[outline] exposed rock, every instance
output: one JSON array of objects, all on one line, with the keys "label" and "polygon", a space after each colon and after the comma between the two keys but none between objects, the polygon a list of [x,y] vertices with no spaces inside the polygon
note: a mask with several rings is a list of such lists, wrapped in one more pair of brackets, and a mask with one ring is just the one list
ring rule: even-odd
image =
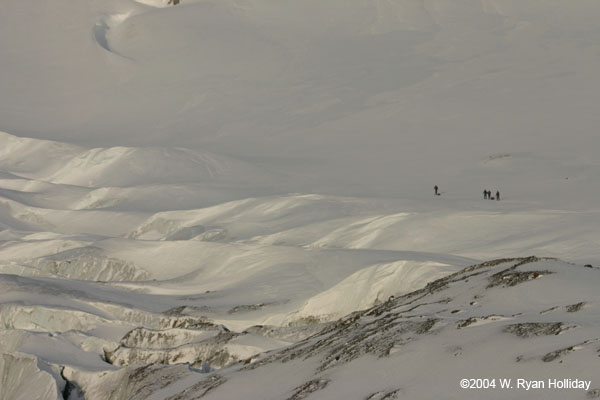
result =
[{"label": "exposed rock", "polygon": [[557,306],[553,306],[555,307],[552,307],[548,309],[541,311],[540,314],[541,315],[554,311],[558,310],[561,307]]},{"label": "exposed rock", "polygon": [[319,333],[332,323],[323,323],[321,324],[317,324],[300,326],[284,327],[262,325],[258,325],[250,327],[243,331],[242,333],[247,333],[275,339],[294,342],[298,342]]},{"label": "exposed rock", "polygon": [[161,318],[159,322],[159,327],[163,329],[170,328],[176,328],[199,329],[210,329],[218,326],[208,320],[204,317],[184,316],[179,316],[177,317],[173,317]]},{"label": "exposed rock", "polygon": [[429,332],[431,328],[435,325],[436,321],[435,319],[429,319],[420,325],[415,331],[418,334],[423,334]]},{"label": "exposed rock", "polygon": [[106,399],[114,399],[145,400],[153,393],[168,386],[189,373],[189,367],[185,366],[145,365],[145,366],[126,369],[123,373],[119,373],[121,377],[117,384],[110,385],[113,388],[106,392]]},{"label": "exposed rock", "polygon": [[581,309],[585,304],[585,302],[580,302],[575,304],[567,306],[566,307],[567,312],[577,312],[581,310]]},{"label": "exposed rock", "polygon": [[480,271],[482,269],[513,262],[516,263],[511,267],[494,275],[501,274],[506,271],[513,270],[520,266],[535,262],[542,260],[549,260],[549,258],[540,258],[533,256],[529,257],[519,258],[506,258],[488,261],[483,263],[471,266],[447,276],[428,283],[424,288],[407,294],[399,298],[400,299],[410,297],[417,297],[438,292],[446,288],[451,283],[459,281],[465,281],[472,277],[485,273],[487,271]]},{"label": "exposed rock", "polygon": [[[230,332],[220,332],[216,335],[193,343],[186,343],[184,339],[179,345],[172,347],[160,347],[160,344],[174,344],[177,339],[167,333],[156,332],[154,337],[148,338],[149,332],[135,329],[133,334],[128,334],[122,341],[135,346],[131,347],[123,344],[112,352],[106,354],[107,361],[114,365],[123,366],[138,364],[181,364],[185,363],[200,368],[207,364],[215,368],[220,368],[235,363],[240,359],[229,353],[225,347],[226,343],[238,335]],[[153,342],[151,347],[135,347],[137,339],[141,340],[141,344],[147,344]]]},{"label": "exposed rock", "polygon": [[318,317],[312,316],[306,316],[308,317],[303,317],[293,321],[289,322],[288,325],[290,327],[298,327],[305,326],[316,325],[321,323],[321,321]]},{"label": "exposed rock", "polygon": [[555,360],[555,359],[559,358],[568,353],[574,351],[574,346],[570,346],[565,348],[554,351],[548,353],[542,357],[542,361],[546,362],[550,362]]},{"label": "exposed rock", "polygon": [[594,388],[596,389],[591,389],[586,393],[587,397],[588,398],[593,399],[600,398],[600,388]]},{"label": "exposed rock", "polygon": [[307,398],[310,394],[315,392],[324,388],[328,385],[329,381],[324,379],[314,379],[296,388],[295,389],[295,393],[290,397],[286,400],[301,400]]},{"label": "exposed rock", "polygon": [[457,325],[457,329],[465,328],[466,327],[476,322],[477,322],[477,318],[472,317],[468,318],[469,319],[459,321],[459,322]]},{"label": "exposed rock", "polygon": [[389,392],[382,392],[384,391],[374,393],[365,399],[366,400],[394,400],[402,398],[400,397],[401,389],[397,389]]},{"label": "exposed rock", "polygon": [[384,317],[377,319],[360,320],[361,315],[365,312],[356,312],[330,325],[311,340],[305,341],[262,359],[246,367],[252,369],[274,361],[287,362],[299,357],[306,358],[318,355],[326,354],[318,370],[323,371],[338,365],[347,363],[365,354],[372,354],[379,357],[388,356],[393,348],[416,339],[414,335],[429,333],[435,323],[436,319],[428,319],[424,321],[407,321],[398,313],[390,313]]},{"label": "exposed rock", "polygon": [[187,306],[181,306],[177,307],[174,307],[165,311],[164,314],[170,316],[182,316],[186,314],[184,312],[187,308]]},{"label": "exposed rock", "polygon": [[508,287],[513,286],[530,280],[537,279],[544,275],[552,274],[552,272],[546,270],[534,271],[513,271],[509,269],[493,275],[489,278],[490,284],[489,282],[488,288],[503,285],[501,286]]},{"label": "exposed rock", "polygon": [[[530,279],[534,279],[550,271],[518,271],[520,266],[539,261],[538,257],[528,257],[512,259],[501,259],[466,268],[461,271],[429,283],[426,287],[382,303],[368,310],[353,313],[327,326],[319,334],[276,353],[260,358],[253,363],[242,368],[253,369],[274,361],[285,362],[300,358],[304,359],[319,355],[323,358],[317,371],[323,371],[349,362],[367,353],[380,357],[385,357],[395,352],[394,349],[405,345],[414,340],[420,334],[429,333],[438,320],[434,318],[425,319],[427,315],[437,315],[441,312],[451,313],[451,309],[447,310],[436,308],[434,314],[429,311],[433,305],[450,303],[452,299],[439,294],[450,286],[482,274],[490,275],[488,268],[509,263],[513,265],[481,280],[483,290],[495,285],[513,286]],[[562,323],[553,323],[545,325],[533,325],[527,323],[507,329],[511,332],[525,337],[546,334],[555,334],[565,328]],[[486,320],[492,318],[505,319],[506,317],[491,315],[487,317],[470,317],[459,322],[457,328],[464,328],[482,319]],[[407,314],[417,309],[425,310],[421,315]],[[516,313],[512,318],[521,315]],[[441,329],[445,326],[442,320]]]},{"label": "exposed rock", "polygon": [[504,264],[522,260],[524,259],[514,258],[499,258],[501,259],[496,259],[487,261],[464,269],[464,272],[469,272],[478,269],[496,266],[502,264]]},{"label": "exposed rock", "polygon": [[[431,335],[432,343],[438,343],[436,337],[451,329],[455,337],[464,338],[497,332],[498,328],[485,324],[497,321],[516,320],[510,325],[501,324],[504,331],[522,338],[531,338],[558,334],[573,327],[562,322],[527,322],[539,316],[539,309],[532,307],[517,310],[511,315],[490,314],[486,316],[472,315],[474,310],[497,312],[497,307],[486,308],[489,303],[484,301],[476,309],[464,306],[473,298],[484,298],[492,280],[509,288],[547,271],[520,271],[518,267],[540,259],[531,257],[519,259],[504,259],[486,267],[474,266],[431,283],[424,288],[389,300],[367,310],[355,312],[337,321],[324,324],[318,323],[318,319],[309,317],[296,326],[279,327],[255,326],[247,329],[245,333],[297,342],[287,348],[243,358],[246,362],[228,370],[227,374],[243,373],[272,363],[302,362],[308,358],[314,367],[309,382],[297,381],[288,387],[287,400],[311,399],[311,394],[326,388],[331,378],[322,376],[324,371],[332,371],[331,377],[337,376],[333,369],[341,367],[364,356],[397,358],[400,363],[406,351],[410,353],[424,336]],[[128,363],[137,362],[177,363],[186,362],[196,365],[207,363],[217,367],[235,362],[235,356],[224,351],[229,335],[235,335],[205,319],[185,315],[185,307],[172,308],[164,318],[180,321],[166,324],[187,324],[206,326],[204,334],[202,329],[175,329],[155,330],[138,328],[129,332],[123,339],[119,352]],[[171,395],[170,400],[188,400],[201,398],[225,382],[223,378],[216,376],[192,385],[176,395]],[[544,354],[537,352],[516,357],[517,361],[538,361],[550,362],[600,339],[593,339]],[[365,400],[398,399],[403,393],[401,389],[385,388],[366,397]],[[468,358],[468,352],[461,347],[464,343],[451,342],[444,345],[441,351],[457,357]],[[585,302],[557,306],[545,311],[574,312],[582,308]],[[454,331],[455,327],[461,329],[477,323],[482,329],[474,329],[472,333]],[[505,291],[520,294],[529,289],[518,287]],[[455,310],[464,311],[464,319],[457,322]],[[468,292],[464,293],[464,283],[469,280]],[[184,337],[185,344],[179,345],[178,340]],[[295,363],[282,368],[297,368]],[[577,301],[579,297],[572,297],[571,303]],[[509,300],[504,306],[514,305]],[[111,356],[113,360],[118,357],[116,353]],[[213,335],[205,340],[203,335]],[[223,344],[216,343],[223,338]]]},{"label": "exposed rock", "polygon": [[596,343],[600,341],[600,338],[593,338],[595,339],[590,339],[578,344],[553,351],[546,354],[542,357],[542,361],[547,362],[553,361],[563,356],[568,353],[572,352],[576,350],[581,349],[588,345],[592,343]]},{"label": "exposed rock", "polygon": [[520,337],[527,338],[536,336],[553,335],[557,335],[564,331],[563,324],[562,322],[557,322],[555,323],[523,323],[513,324],[509,325],[504,328],[504,332],[508,332]]},{"label": "exposed rock", "polygon": [[186,344],[203,341],[215,337],[225,331],[216,327],[202,330],[182,329],[154,330],[143,328],[136,328],[126,334],[121,340],[121,345],[132,348],[136,347],[143,348],[159,349],[172,348]]},{"label": "exposed rock", "polygon": [[246,312],[258,310],[266,306],[273,305],[277,303],[257,303],[259,304],[239,305],[234,307],[229,310],[228,313],[231,314],[243,312]]}]

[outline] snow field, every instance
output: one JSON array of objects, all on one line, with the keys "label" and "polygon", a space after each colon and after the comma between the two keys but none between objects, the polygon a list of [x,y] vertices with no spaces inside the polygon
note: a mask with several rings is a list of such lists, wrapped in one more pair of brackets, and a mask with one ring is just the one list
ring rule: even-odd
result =
[{"label": "snow field", "polygon": [[[598,105],[600,56],[600,4],[596,1],[475,0],[459,3],[448,0],[311,0],[276,2],[261,0],[183,0],[175,7],[167,0],[43,0],[0,3],[0,399],[11,399],[272,399],[589,398],[597,397],[598,304],[599,222]],[[500,378],[573,377],[592,380],[586,391],[460,391],[458,379],[485,376]],[[515,259],[479,264],[486,260],[534,255],[564,259]],[[501,201],[482,200],[483,189],[501,192]]]}]

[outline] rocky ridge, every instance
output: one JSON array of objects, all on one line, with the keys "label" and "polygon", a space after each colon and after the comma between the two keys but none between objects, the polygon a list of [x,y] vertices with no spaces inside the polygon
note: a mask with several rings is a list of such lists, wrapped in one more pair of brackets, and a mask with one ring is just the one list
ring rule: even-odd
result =
[{"label": "rocky ridge", "polygon": [[[523,374],[536,370],[543,375],[556,376],[577,364],[580,380],[594,372],[583,367],[600,356],[600,326],[592,317],[600,305],[600,297],[593,289],[593,285],[583,285],[579,292],[566,291],[559,296],[554,295],[555,286],[568,286],[583,280],[593,282],[598,279],[599,269],[568,264],[554,259],[527,257],[512,259],[500,259],[476,265],[428,284],[424,288],[399,297],[391,297],[383,303],[370,309],[353,313],[335,322],[323,325],[321,331],[288,347],[244,360],[227,368],[207,374],[197,374],[193,368],[182,369],[164,386],[178,389],[168,399],[225,398],[250,376],[270,375],[277,371],[299,371],[284,381],[285,391],[261,387],[263,398],[296,400],[306,398],[331,398],[332,393],[340,393],[340,385],[349,384],[348,376],[356,376],[356,366],[376,364],[395,366],[392,382],[396,382],[396,387],[381,385],[384,380],[378,378],[356,393],[366,399],[394,399],[404,393],[419,393],[422,399],[433,389],[422,381],[412,382],[419,390],[406,388],[412,370],[419,372],[427,364],[433,371],[453,365],[471,365],[481,373],[490,367],[479,365],[491,348],[503,351],[497,361],[503,371],[508,367]],[[135,378],[140,370],[129,368],[118,373],[131,387],[144,386],[148,380]],[[562,393],[563,398],[585,398],[597,392],[599,383],[591,380],[595,386],[584,392]],[[258,398],[258,393],[249,388],[248,398]],[[555,398],[561,392],[544,392],[550,398]],[[256,333],[266,330],[262,327],[251,330]],[[156,369],[162,374],[167,366]]]}]

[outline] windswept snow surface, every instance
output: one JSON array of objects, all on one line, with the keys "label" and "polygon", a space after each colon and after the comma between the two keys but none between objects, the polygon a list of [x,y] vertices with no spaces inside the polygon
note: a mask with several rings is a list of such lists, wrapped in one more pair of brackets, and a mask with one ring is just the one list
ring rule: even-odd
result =
[{"label": "windswept snow surface", "polygon": [[[491,398],[587,398],[600,397],[600,381],[590,373],[597,367],[600,332],[597,325],[600,252],[599,114],[600,90],[600,5],[597,1],[475,0],[460,2],[448,0],[180,0],[30,0],[0,2],[0,399],[127,399],[248,398],[253,399],[352,398],[371,399],[456,397]],[[593,379],[589,391],[460,391],[458,378],[480,377],[483,370],[491,377]],[[495,272],[514,267],[517,271],[506,282],[522,279],[517,289],[494,286]],[[435,290],[419,292],[428,283],[449,276],[461,278]],[[487,260],[535,255],[566,260],[522,259],[480,264]],[[482,190],[500,191],[501,201],[483,200]],[[454,274],[474,264],[481,274],[466,278],[469,270]]]}]

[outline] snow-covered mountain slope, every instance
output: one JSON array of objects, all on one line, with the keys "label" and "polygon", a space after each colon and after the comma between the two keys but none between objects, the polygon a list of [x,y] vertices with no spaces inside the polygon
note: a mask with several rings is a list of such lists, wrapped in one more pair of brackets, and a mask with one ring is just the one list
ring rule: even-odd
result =
[{"label": "snow-covered mountain slope", "polygon": [[[240,369],[220,374],[223,383],[205,398],[226,398],[234,395],[244,386],[246,398],[302,398],[310,393],[310,398],[381,398],[394,392],[398,398],[526,398],[525,388],[518,386],[517,379],[543,381],[547,386],[532,395],[547,398],[592,398],[599,393],[598,375],[594,367],[598,359],[599,327],[593,316],[597,314],[599,299],[596,288],[599,270],[552,260],[541,260],[534,258],[498,260],[477,265],[429,284],[423,289],[389,301],[366,311],[352,314],[330,326],[317,335],[282,351],[269,354]],[[488,390],[460,389],[461,378],[496,378],[497,388]],[[563,379],[577,379],[592,382],[584,389],[554,390],[548,387],[548,378]],[[247,379],[256,380],[263,374],[276,374],[279,383],[264,390],[246,385]],[[513,389],[500,389],[499,378],[512,379]]]},{"label": "snow-covered mountain slope", "polygon": [[[533,154],[532,165],[542,158],[555,158],[555,171],[547,177],[557,180],[588,173],[578,167],[588,165],[597,173],[598,118],[593,107],[600,92],[596,75],[600,60],[597,50],[599,5],[593,1],[581,1],[576,5],[560,2],[477,0],[458,5],[449,0],[387,1],[372,0],[292,1],[275,5],[265,0],[184,0],[174,8],[164,1],[86,0],[73,5],[69,0],[44,0],[38,3],[4,2],[0,7],[1,69],[5,78],[0,81],[2,129],[21,136],[32,136],[102,147],[151,145],[193,148],[254,160],[264,166],[293,176],[294,186],[286,179],[276,182],[290,192],[395,196],[436,183],[474,194],[490,184],[520,197],[508,182],[465,173],[491,155]],[[528,176],[530,198],[553,197],[553,193],[569,190],[576,199],[587,185],[546,191],[537,172]]]},{"label": "snow-covered mountain slope", "polygon": [[23,177],[54,184],[73,185],[93,188],[102,187],[116,187],[141,186],[161,183],[180,184],[229,180],[240,182],[251,177],[260,177],[260,171],[243,162],[208,153],[181,148],[135,148],[119,147],[87,149],[53,141],[21,138],[0,131],[0,141],[2,148],[0,167],[4,170],[13,172]]},{"label": "snow-covered mountain slope", "polygon": [[[68,372],[94,400],[108,393],[120,393],[113,398],[215,399],[236,398],[258,399],[345,398],[369,399],[398,398],[424,399],[435,398],[524,398],[577,399],[596,398],[600,392],[596,366],[600,341],[600,327],[595,319],[600,303],[597,288],[600,270],[554,260],[529,257],[520,259],[500,259],[479,264],[430,283],[421,289],[386,301],[378,306],[352,314],[326,326],[317,334],[286,348],[250,358],[243,363],[208,375],[190,369],[173,367],[139,367],[95,376]],[[487,379],[486,389],[461,389],[460,379]],[[554,380],[574,386],[575,379],[581,387],[551,388]]]},{"label": "snow-covered mountain slope", "polygon": [[[0,399],[113,399],[258,398],[262,399],[341,398],[523,397],[524,391],[460,392],[458,375],[488,372],[498,378],[589,378],[597,355],[597,269],[580,265],[600,266],[598,124],[600,49],[600,3],[593,0],[570,2],[527,0],[289,0],[40,0],[0,2]],[[575,398],[598,396],[598,383],[587,391],[527,392],[530,397]],[[546,259],[514,259],[480,265],[485,260],[534,255],[557,258],[577,265]],[[483,189],[501,194],[500,201],[482,199]],[[513,266],[503,284],[496,285],[497,273]]]},{"label": "snow-covered mountain slope", "polygon": [[[136,365],[176,364],[187,363],[203,372],[225,367],[267,351],[288,346],[318,332],[343,315],[388,302],[388,298],[412,291],[480,260],[499,254],[523,255],[530,251],[598,264],[597,212],[568,203],[567,209],[542,209],[527,201],[466,199],[446,193],[432,198],[380,199],[298,194],[260,196],[227,201],[245,191],[237,180],[246,173],[257,182],[264,182],[268,174],[232,161],[222,174],[204,174],[200,164],[196,183],[187,184],[189,152],[169,149],[91,150],[54,142],[18,138],[4,133],[7,148],[1,183],[3,239],[0,249],[0,320],[4,341],[5,369],[17,362],[40,379],[40,387],[69,399],[81,392],[88,396],[107,396],[98,386],[98,370],[120,384],[130,379],[133,386],[114,390],[126,399],[137,382],[127,374],[137,372]],[[149,154],[157,165],[174,165],[173,171],[135,169],[146,162]],[[195,370],[173,369],[189,375],[190,382],[198,380]],[[206,207],[178,208],[197,201]],[[206,187],[214,189],[218,197],[203,193]],[[39,371],[27,359],[47,366]],[[90,154],[105,153],[102,159],[88,158]],[[18,387],[24,383],[18,379],[9,385]],[[171,373],[158,367],[154,373]]]},{"label": "snow-covered mountain slope", "polygon": [[[577,208],[574,202],[564,209],[542,209],[529,201],[466,199],[447,193],[429,198],[383,199],[306,194],[271,195],[229,200],[245,190],[236,180],[246,172],[257,182],[267,182],[260,170],[235,166],[232,174],[198,175],[196,183],[186,183],[188,152],[157,148],[127,151],[93,162],[80,162],[77,168],[68,167],[90,150],[54,142],[17,138],[5,133],[4,140],[14,148],[4,159],[0,190],[3,228],[0,249],[0,321],[5,371],[17,364],[25,371],[18,376],[6,375],[11,387],[21,387],[31,373],[49,398],[107,397],[130,398],[140,385],[153,384],[139,398],[166,398],[199,381],[198,375],[258,357],[261,353],[293,345],[325,329],[338,326],[337,318],[381,304],[496,254],[525,255],[529,250],[591,264],[598,264],[597,210]],[[167,165],[174,156],[175,173],[148,173],[156,181],[149,185],[134,166],[145,160],[144,154],[152,154],[157,165]],[[185,396],[195,396],[224,381],[214,377],[185,392]],[[64,171],[73,171],[71,177],[95,177],[97,184],[87,181],[58,182]],[[157,387],[152,374],[168,375]],[[5,394],[7,398],[21,399],[27,392]],[[204,194],[205,186],[214,188],[219,197]],[[181,205],[195,202],[207,205],[181,209]],[[170,188],[183,199],[171,201]],[[306,389],[322,387],[320,378]],[[51,149],[60,149],[61,157],[54,157]],[[114,175],[113,165],[120,165],[120,174]],[[175,366],[190,363],[192,370]],[[20,147],[14,144],[22,142],[32,145]],[[183,381],[169,385],[184,376]]]}]

